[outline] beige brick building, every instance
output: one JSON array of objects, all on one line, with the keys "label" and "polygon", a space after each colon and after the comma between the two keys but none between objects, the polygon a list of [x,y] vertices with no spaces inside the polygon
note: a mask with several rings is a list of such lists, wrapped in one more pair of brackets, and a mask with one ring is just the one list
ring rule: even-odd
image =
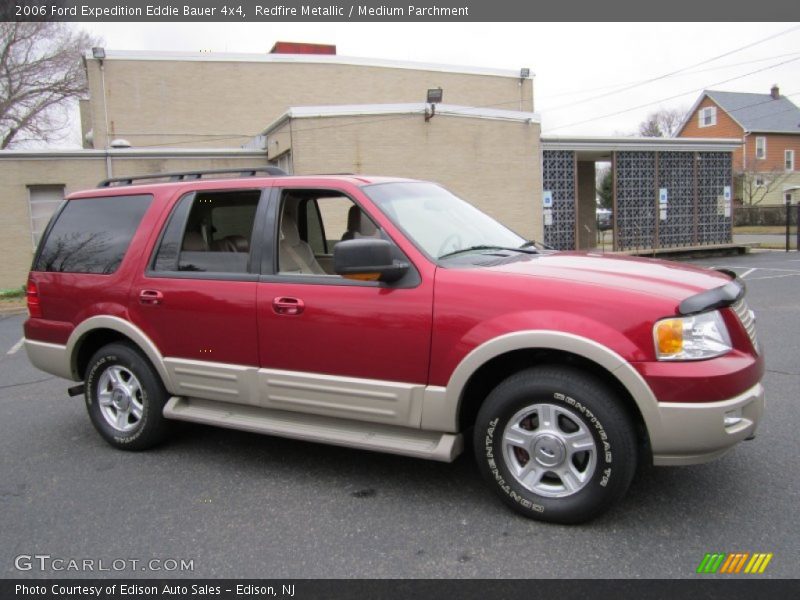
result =
[{"label": "beige brick building", "polygon": [[292,106],[300,106],[413,103],[425,101],[427,89],[442,88],[445,103],[456,105],[533,112],[533,86],[531,77],[521,78],[518,71],[323,55],[127,52],[106,50],[104,59],[86,58],[90,95],[85,113],[90,119],[84,123],[84,133],[93,132],[93,148],[105,148],[108,138],[125,138],[134,146],[188,146],[239,147]]},{"label": "beige brick building", "polygon": [[[0,290],[23,285],[39,235],[63,194],[95,185],[105,177],[191,170],[278,164],[296,174],[349,172],[416,177],[440,182],[529,238],[540,235],[541,174],[538,117],[533,111],[533,79],[516,71],[306,54],[270,54],[262,55],[124,52],[99,49],[85,57],[90,96],[80,104],[84,151],[0,151],[0,249],[5,259],[0,265]],[[425,119],[427,89],[442,88],[444,102],[433,119]]]},{"label": "beige brick building", "polygon": [[267,150],[270,162],[294,173],[355,173],[386,174],[437,181],[527,238],[542,238],[541,211],[535,210],[541,194],[541,170],[538,166],[540,151],[540,122],[532,113],[438,105],[435,116],[426,121],[426,104],[418,104],[292,107],[262,133],[260,139]]}]

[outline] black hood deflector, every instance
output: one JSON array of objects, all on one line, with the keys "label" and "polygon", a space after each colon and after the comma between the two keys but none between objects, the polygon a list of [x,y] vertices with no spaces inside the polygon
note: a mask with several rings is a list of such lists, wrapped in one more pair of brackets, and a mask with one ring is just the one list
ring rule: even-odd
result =
[{"label": "black hood deflector", "polygon": [[726,270],[719,270],[735,279],[732,281],[720,287],[705,291],[690,297],[682,301],[679,306],[679,313],[683,315],[690,315],[725,307],[730,306],[744,296],[745,292],[745,286],[741,279],[736,278],[736,274]]}]

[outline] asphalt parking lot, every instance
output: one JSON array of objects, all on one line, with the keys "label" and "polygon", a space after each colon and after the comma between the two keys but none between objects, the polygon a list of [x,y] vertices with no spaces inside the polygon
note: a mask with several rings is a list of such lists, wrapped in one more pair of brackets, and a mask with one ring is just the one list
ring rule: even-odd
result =
[{"label": "asphalt parking lot", "polygon": [[4,577],[87,577],[92,573],[19,571],[14,564],[18,555],[46,554],[67,559],[193,560],[191,571],[149,572],[125,567],[118,575],[147,577],[382,578],[692,577],[705,552],[770,552],[775,555],[763,577],[800,577],[800,521],[797,517],[800,479],[798,464],[800,414],[800,253],[765,252],[739,257],[693,261],[699,265],[732,267],[748,284],[750,305],[757,312],[759,336],[767,356],[767,414],[755,440],[742,444],[721,460],[696,467],[645,469],[639,474],[625,500],[607,515],[588,525],[568,527],[531,522],[507,510],[482,483],[470,455],[448,465],[199,426],[183,425],[169,444],[144,454],[111,450],[95,433],[85,413],[82,398],[67,397],[67,382],[35,370],[18,347],[23,316],[0,315],[0,573]]}]

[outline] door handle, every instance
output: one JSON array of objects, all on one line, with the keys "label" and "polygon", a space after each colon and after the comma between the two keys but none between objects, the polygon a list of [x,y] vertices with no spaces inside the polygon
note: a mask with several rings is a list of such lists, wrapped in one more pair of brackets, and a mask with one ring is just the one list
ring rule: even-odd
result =
[{"label": "door handle", "polygon": [[273,299],[272,305],[275,313],[281,315],[297,315],[303,312],[305,307],[304,303],[301,299],[290,297],[277,297]]},{"label": "door handle", "polygon": [[161,291],[154,290],[141,290],[139,296],[139,303],[146,305],[157,305],[162,303],[164,297]]}]

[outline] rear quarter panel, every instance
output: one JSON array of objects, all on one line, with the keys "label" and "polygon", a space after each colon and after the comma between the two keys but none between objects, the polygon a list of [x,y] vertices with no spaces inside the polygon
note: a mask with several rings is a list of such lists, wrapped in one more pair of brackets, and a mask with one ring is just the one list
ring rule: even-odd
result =
[{"label": "rear quarter panel", "polygon": [[[118,269],[110,274],[70,273],[32,271],[28,278],[37,284],[43,317],[39,319],[28,319],[24,325],[25,337],[33,340],[57,344],[65,344],[74,328],[81,322],[90,317],[101,314],[127,318],[129,292],[135,273],[142,271],[149,257],[153,242],[157,236],[171,200],[156,192],[135,234]],[[141,190],[130,194],[142,194]]]}]

